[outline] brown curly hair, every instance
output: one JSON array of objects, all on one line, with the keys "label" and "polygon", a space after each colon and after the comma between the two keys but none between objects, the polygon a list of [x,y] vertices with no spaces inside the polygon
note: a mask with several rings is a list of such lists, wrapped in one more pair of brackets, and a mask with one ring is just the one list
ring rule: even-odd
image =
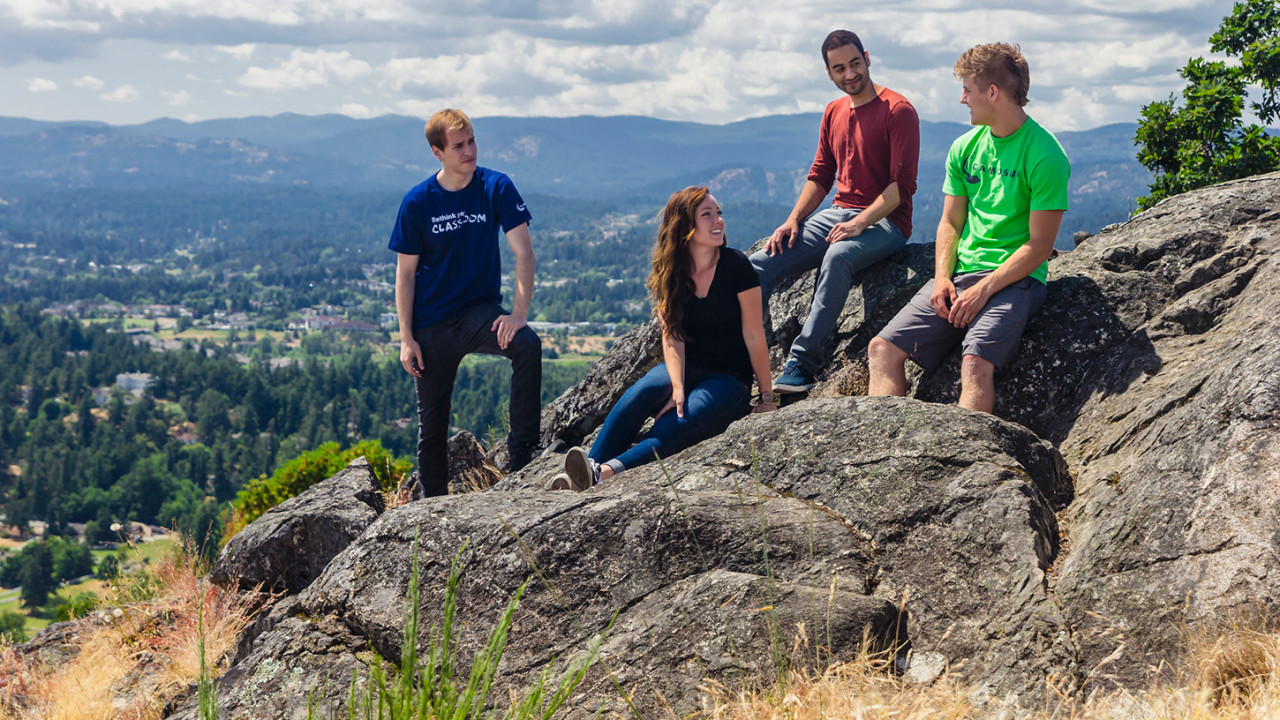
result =
[{"label": "brown curly hair", "polygon": [[685,340],[682,330],[684,306],[696,291],[692,275],[692,258],[688,248],[696,226],[695,214],[698,207],[710,194],[706,186],[690,186],[671,195],[666,205],[652,256],[653,267],[646,283],[653,297],[653,314],[662,322],[664,331],[676,340]]}]

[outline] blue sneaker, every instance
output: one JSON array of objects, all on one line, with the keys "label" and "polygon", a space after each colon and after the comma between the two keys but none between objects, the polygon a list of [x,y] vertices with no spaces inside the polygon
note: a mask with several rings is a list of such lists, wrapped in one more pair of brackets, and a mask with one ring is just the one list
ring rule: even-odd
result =
[{"label": "blue sneaker", "polygon": [[807,391],[815,385],[816,379],[795,359],[791,359],[785,364],[782,374],[773,382],[773,392],[778,393],[798,393]]}]

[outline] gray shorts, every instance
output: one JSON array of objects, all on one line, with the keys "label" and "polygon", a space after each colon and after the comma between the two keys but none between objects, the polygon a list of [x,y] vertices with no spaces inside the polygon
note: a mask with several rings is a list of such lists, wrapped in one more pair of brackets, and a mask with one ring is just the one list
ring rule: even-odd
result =
[{"label": "gray shorts", "polygon": [[[980,311],[968,328],[958,328],[936,314],[930,302],[935,282],[930,279],[904,308],[877,335],[894,344],[928,372],[938,367],[957,343],[962,343],[962,355],[976,355],[990,362],[998,369],[1003,367],[1014,354],[1030,317],[1043,305],[1047,294],[1046,285],[1027,276],[997,292]],[[991,272],[984,271],[955,276],[953,281],[958,293],[962,293]]]}]

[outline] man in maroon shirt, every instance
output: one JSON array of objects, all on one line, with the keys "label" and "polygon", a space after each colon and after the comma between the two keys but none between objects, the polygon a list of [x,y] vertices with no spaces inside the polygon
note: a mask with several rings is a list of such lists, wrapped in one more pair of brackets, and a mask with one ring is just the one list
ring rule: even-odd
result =
[{"label": "man in maroon shirt", "polygon": [[[913,106],[903,96],[871,81],[869,57],[856,34],[843,29],[829,33],[821,48],[828,76],[847,96],[831,101],[823,115],[818,146],[807,180],[788,219],[766,241],[765,248],[749,257],[759,276],[766,308],[770,292],[779,280],[820,267],[810,312],[801,332],[792,345],[788,361],[772,389],[780,394],[808,391],[825,361],[823,347],[843,308],[855,274],[899,250],[911,234],[912,197],[915,192],[919,151],[919,118]],[[835,182],[837,190],[832,207],[814,213]]]}]

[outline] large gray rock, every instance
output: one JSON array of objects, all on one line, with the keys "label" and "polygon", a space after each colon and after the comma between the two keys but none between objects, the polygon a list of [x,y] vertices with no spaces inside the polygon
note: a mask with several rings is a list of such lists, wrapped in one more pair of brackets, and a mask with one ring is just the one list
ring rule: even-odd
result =
[{"label": "large gray rock", "polygon": [[[622,684],[644,716],[655,715],[665,700],[685,714],[698,707],[698,685],[706,679],[753,682],[774,673],[775,642],[789,652],[801,622],[812,640],[840,657],[850,657],[861,645],[865,632],[881,646],[905,627],[891,601],[870,596],[875,571],[868,542],[828,515],[794,500],[713,491],[685,495],[650,486],[584,495],[569,493],[475,493],[414,503],[389,511],[333,562],[323,576],[301,596],[302,606],[312,616],[337,618],[376,648],[383,657],[399,657],[413,542],[420,542],[422,639],[440,616],[449,564],[465,543],[465,573],[458,602],[460,643],[465,668],[517,587],[536,574],[519,608],[498,678],[499,688],[524,687],[555,657],[567,658],[581,651],[617,617],[604,646],[604,659],[592,669],[571,702],[570,717],[588,717],[602,705],[617,711],[624,708],[614,682]],[[815,652],[811,648],[795,660],[802,664]]]},{"label": "large gray rock", "polygon": [[777,493],[817,506],[871,541],[876,568],[873,595],[904,605],[910,614],[909,642],[916,651],[938,651],[954,664],[964,661],[964,673],[985,692],[1030,697],[1039,693],[1047,674],[1070,675],[1076,659],[1067,628],[1048,591],[1045,572],[1056,556],[1059,542],[1053,504],[1071,498],[1071,479],[1059,454],[1024,428],[981,413],[896,398],[818,398],[768,414],[747,416],[721,435],[662,462],[624,473],[616,482],[626,488],[673,482],[683,495],[714,490]]},{"label": "large gray rock", "polygon": [[[618,614],[600,662],[569,704],[572,718],[621,707],[607,667],[647,717],[668,702],[680,713],[695,711],[703,677],[737,683],[771,675],[774,641],[799,623],[841,660],[858,647],[864,625],[880,643],[894,637],[961,672],[978,690],[1035,705],[1048,678],[1086,692],[1095,683],[1147,687],[1158,668],[1175,666],[1186,634],[1280,611],[1280,467],[1275,450],[1280,404],[1280,271],[1277,267],[1280,174],[1216,186],[1174,199],[1052,261],[1049,302],[1033,321],[1019,354],[998,380],[997,417],[906,398],[808,398],[773,414],[745,417],[721,436],[582,494],[534,491],[558,469],[561,456],[541,458],[491,491],[417,502],[384,514],[351,543],[298,598],[291,616],[263,632],[223,686],[224,699],[245,692],[253,663],[285,663],[299,679],[355,671],[354,648],[368,642],[384,657],[397,657],[413,539],[421,540],[423,633],[437,619],[449,562],[469,537],[460,608],[463,662],[475,652],[519,583],[536,574],[517,616],[498,686],[523,687],[555,655],[561,664],[582,650]],[[656,361],[657,331],[650,325],[621,342],[585,382],[543,414],[544,442],[584,443],[625,388]],[[827,389],[850,392],[866,340],[927,277],[932,248],[914,246],[869,275],[848,306],[832,348],[849,362]],[[778,291],[772,306],[781,347],[806,308],[804,278]],[[914,374],[912,393],[920,399],[954,399],[957,357],[933,375]]]},{"label": "large gray rock", "polygon": [[[258,637],[250,654],[232,666],[218,681],[217,705],[220,717],[235,719],[305,720],[310,703],[322,710],[316,717],[345,717],[352,676],[357,678],[358,694],[365,691],[367,680],[367,663],[380,661],[375,654],[368,651],[368,644],[335,618],[294,616],[285,618],[271,630]],[[197,697],[193,695],[170,718],[174,720],[199,720]]]},{"label": "large gray rock", "polygon": [[1072,550],[1062,564],[1059,590],[1081,647],[1083,664],[1098,679],[1144,688],[1161,662],[1175,661],[1186,636],[1280,612],[1280,467],[1275,448],[1280,437],[1280,265],[1280,173],[1213,186],[1167,200],[1125,225],[1088,240],[1054,269],[1086,279],[1101,287],[1123,335],[1080,376],[1078,393],[1070,404],[1080,408],[1065,429],[1062,452],[1077,474],[1077,499],[1063,515]]},{"label": "large gray rock", "polygon": [[258,587],[295,593],[309,585],[324,569],[332,558],[358,536],[385,508],[378,481],[366,459],[357,457],[343,471],[269,510],[230,539],[219,554],[210,573],[210,579],[221,585],[237,585],[246,591]]}]

